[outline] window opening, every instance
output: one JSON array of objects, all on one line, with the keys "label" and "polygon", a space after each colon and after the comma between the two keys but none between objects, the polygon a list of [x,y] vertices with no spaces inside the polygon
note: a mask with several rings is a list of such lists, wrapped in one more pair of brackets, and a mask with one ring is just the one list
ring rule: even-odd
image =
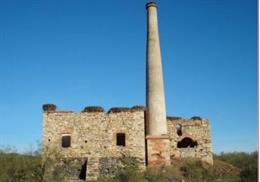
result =
[{"label": "window opening", "polygon": [[176,125],[177,135],[180,136],[182,135],[182,125],[178,124]]},{"label": "window opening", "polygon": [[119,146],[125,146],[125,133],[117,133],[116,138],[116,145]]},{"label": "window opening", "polygon": [[67,148],[71,146],[71,136],[67,135],[66,136],[62,136],[62,146],[63,148]]}]

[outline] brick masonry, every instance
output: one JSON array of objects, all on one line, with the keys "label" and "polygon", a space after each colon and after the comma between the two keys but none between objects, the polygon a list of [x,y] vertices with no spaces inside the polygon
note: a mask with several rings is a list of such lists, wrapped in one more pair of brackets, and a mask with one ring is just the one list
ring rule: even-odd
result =
[{"label": "brick masonry", "polygon": [[164,165],[170,165],[170,148],[169,141],[170,141],[168,136],[156,136],[148,135],[147,137],[146,135],[147,145],[147,165],[151,167],[156,167]]}]

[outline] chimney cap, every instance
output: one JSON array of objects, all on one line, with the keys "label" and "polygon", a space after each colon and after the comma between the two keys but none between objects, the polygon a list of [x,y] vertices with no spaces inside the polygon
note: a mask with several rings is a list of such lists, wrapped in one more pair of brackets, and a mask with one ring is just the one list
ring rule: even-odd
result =
[{"label": "chimney cap", "polygon": [[148,7],[153,7],[157,8],[157,3],[153,1],[149,1],[151,2],[146,3],[146,9],[150,8]]}]

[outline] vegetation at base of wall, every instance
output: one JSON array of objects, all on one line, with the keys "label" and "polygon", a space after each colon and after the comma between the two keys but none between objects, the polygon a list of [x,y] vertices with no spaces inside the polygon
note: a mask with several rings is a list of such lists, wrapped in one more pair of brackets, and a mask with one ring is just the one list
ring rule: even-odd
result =
[{"label": "vegetation at base of wall", "polygon": [[0,181],[3,182],[15,182],[17,181],[26,182],[41,181],[43,172],[41,166],[41,159],[39,155],[32,155],[22,154],[24,155],[13,153],[7,153],[3,151],[0,151],[0,165],[1,163],[0,172]]},{"label": "vegetation at base of wall", "polygon": [[212,166],[206,163],[196,160],[187,158],[185,159],[172,159],[172,166],[166,167],[161,167],[156,169],[148,168],[145,172],[140,172],[137,167],[133,167],[133,162],[127,163],[122,169],[118,170],[117,174],[114,178],[106,179],[99,179],[92,182],[185,182],[249,182],[257,182],[257,153],[241,153],[236,152],[232,153],[222,153],[219,155],[214,155],[214,165]]},{"label": "vegetation at base of wall", "polygon": [[[124,157],[121,162],[123,165],[117,169],[115,177],[108,179],[99,179],[94,182],[170,182],[183,182],[181,181],[190,182],[252,182],[257,181],[257,152],[251,153],[236,152],[232,153],[222,153],[218,155],[214,155],[214,166],[211,166],[205,163],[191,159],[174,159],[172,162],[173,165],[169,167],[162,167],[155,169],[148,168],[142,173],[137,167],[135,159]],[[49,160],[45,161],[42,166],[42,160],[39,152],[32,152],[25,154],[17,154],[14,150],[4,149],[0,151],[0,182],[42,182],[44,175],[42,174],[46,173],[44,166],[47,165],[51,165],[53,161]],[[51,171],[51,175],[46,178],[48,182],[56,182],[63,181],[62,178],[64,172],[63,169],[58,168]]]},{"label": "vegetation at base of wall", "polygon": [[[196,160],[186,158],[188,159],[172,159],[172,166],[167,166],[169,167],[164,166],[159,168],[150,168],[146,169],[143,173],[136,169],[132,168],[126,168],[123,174],[124,178],[120,178],[122,170],[118,171],[118,174],[114,178],[106,179],[99,179],[92,182],[242,182],[239,176],[240,169],[232,165],[225,162],[216,160],[217,165],[212,166],[206,163]],[[222,171],[222,173],[219,172]]]}]

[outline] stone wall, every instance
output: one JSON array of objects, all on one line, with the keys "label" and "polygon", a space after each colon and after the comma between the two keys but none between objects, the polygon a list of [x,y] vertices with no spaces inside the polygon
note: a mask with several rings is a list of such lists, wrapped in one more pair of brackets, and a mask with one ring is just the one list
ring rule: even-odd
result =
[{"label": "stone wall", "polygon": [[171,158],[181,158],[190,157],[199,159],[208,163],[213,164],[212,152],[211,139],[210,125],[208,120],[197,117],[193,119],[186,119],[175,117],[167,117],[168,124],[168,128],[170,140],[170,152]]},{"label": "stone wall", "polygon": [[[123,108],[113,108],[106,112],[100,107],[87,107],[81,112],[72,112],[56,111],[56,106],[52,105],[45,105],[43,116],[43,133],[44,157],[48,157],[53,154],[53,151],[58,154],[57,156],[62,159],[62,164],[66,165],[64,168],[66,172],[66,179],[75,180],[84,175],[86,170],[86,179],[89,180],[95,179],[99,176],[109,176],[115,172],[115,167],[121,157],[126,156],[134,158],[141,169],[145,169],[147,156],[145,142],[145,112],[143,107]],[[168,129],[168,133],[170,149],[167,153],[171,154],[165,158],[184,158],[189,157],[196,158],[209,163],[213,165],[211,141],[210,126],[208,121],[199,117],[187,120],[182,118],[174,117],[167,117]],[[117,146],[117,133],[125,133],[125,146]],[[62,136],[71,136],[71,145],[67,148],[62,147]],[[150,147],[156,148],[151,145]]]},{"label": "stone wall", "polygon": [[[44,119],[43,134],[44,152],[45,156],[49,155],[53,151],[57,151],[59,156],[67,160],[70,159],[87,159],[87,180],[95,179],[95,177],[109,174],[110,167],[113,166],[113,160],[105,160],[108,159],[119,158],[123,155],[136,158],[139,162],[140,168],[145,169],[145,144],[144,121],[144,110],[134,108],[132,109],[111,109],[108,113],[100,111],[98,112],[93,111],[89,112],[79,112],[81,113],[71,112],[45,111],[43,121]],[[71,146],[67,148],[63,148],[61,145],[61,137],[67,135],[71,136]],[[116,141],[116,137],[117,133],[125,133],[125,146],[117,146]],[[74,172],[74,177],[79,174]],[[75,171],[75,168],[70,170]],[[79,172],[82,169],[78,169]]]}]

